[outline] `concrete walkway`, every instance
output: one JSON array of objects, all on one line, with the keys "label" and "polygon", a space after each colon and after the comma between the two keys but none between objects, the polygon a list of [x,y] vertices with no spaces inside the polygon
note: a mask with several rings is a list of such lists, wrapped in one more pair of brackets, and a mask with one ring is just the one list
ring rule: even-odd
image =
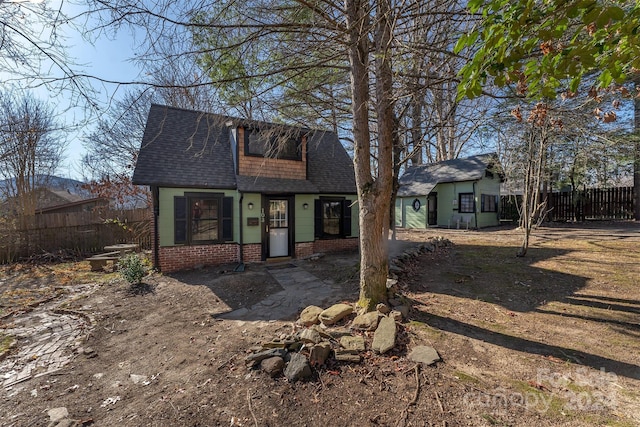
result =
[{"label": "concrete walkway", "polygon": [[306,307],[310,305],[324,306],[329,300],[335,300],[341,296],[342,289],[329,280],[322,280],[300,267],[293,264],[273,265],[267,268],[268,273],[282,286],[283,290],[269,296],[257,304],[249,308],[244,307],[222,315],[218,318],[230,320],[292,320]]},{"label": "concrete walkway", "polygon": [[[322,280],[302,268],[291,263],[277,265],[266,268],[269,273],[283,288],[283,290],[269,296],[264,300],[249,308],[244,307],[219,316],[219,318],[230,320],[243,320],[247,321],[260,320],[292,320],[305,308],[310,305],[324,307],[348,296],[344,294],[342,288],[336,285],[330,280]],[[409,248],[416,247],[421,243],[407,241],[389,241],[389,259],[393,259]]]}]

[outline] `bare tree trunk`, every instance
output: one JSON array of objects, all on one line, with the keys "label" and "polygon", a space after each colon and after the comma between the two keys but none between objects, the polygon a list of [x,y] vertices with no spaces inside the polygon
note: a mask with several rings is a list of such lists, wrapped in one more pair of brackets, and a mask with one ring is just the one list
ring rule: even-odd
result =
[{"label": "bare tree trunk", "polygon": [[544,210],[545,203],[539,203],[540,195],[540,189],[543,177],[547,139],[546,130],[541,126],[538,135],[536,127],[531,129],[528,140],[524,192],[523,194],[520,215],[520,223],[524,233],[522,244],[516,255],[519,257],[524,257],[528,250],[532,228],[537,222],[537,218]]},{"label": "bare tree trunk", "polygon": [[[388,270],[388,227],[392,174],[392,146],[393,124],[388,117],[391,113],[390,84],[391,80],[389,56],[378,51],[376,87],[379,137],[377,179],[373,178],[371,163],[371,147],[368,105],[371,99],[369,90],[370,72],[368,65],[370,52],[368,36],[369,30],[368,2],[361,0],[346,0],[350,70],[353,115],[354,159],[359,206],[360,244],[361,261],[360,278],[360,295],[358,306],[365,311],[374,310],[377,303],[386,301],[386,282]],[[376,32],[376,46],[380,49],[389,50],[388,0],[382,0],[378,8],[379,20]],[[385,70],[389,71],[388,75],[384,75]]]}]

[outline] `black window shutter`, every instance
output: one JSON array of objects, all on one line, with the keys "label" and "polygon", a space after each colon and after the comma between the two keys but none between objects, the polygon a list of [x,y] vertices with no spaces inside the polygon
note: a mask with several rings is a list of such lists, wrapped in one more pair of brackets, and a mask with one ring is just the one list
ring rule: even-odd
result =
[{"label": "black window shutter", "polygon": [[319,239],[322,235],[322,223],[323,225],[322,216],[322,202],[318,199],[314,199],[314,236]]},{"label": "black window shutter", "polygon": [[481,212],[485,212],[485,195],[481,195]]},{"label": "black window shutter", "polygon": [[233,197],[223,197],[222,202],[222,240],[227,241],[233,240]]},{"label": "black window shutter", "polygon": [[177,196],[174,199],[174,244],[181,244],[186,243],[187,239],[188,210],[187,207],[187,197]]},{"label": "black window shutter", "polygon": [[343,236],[347,237],[352,235],[351,225],[352,217],[352,200],[344,200],[343,203]]}]

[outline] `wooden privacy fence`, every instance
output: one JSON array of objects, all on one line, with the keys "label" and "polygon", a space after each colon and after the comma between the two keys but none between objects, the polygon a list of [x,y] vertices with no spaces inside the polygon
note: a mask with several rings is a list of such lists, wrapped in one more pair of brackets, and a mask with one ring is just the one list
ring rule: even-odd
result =
[{"label": "wooden privacy fence", "polygon": [[[611,188],[594,188],[564,192],[555,192],[547,194],[547,221],[575,221],[598,220],[634,220],[634,187],[613,187]],[[501,201],[501,220],[518,220],[517,206],[521,201],[521,196],[502,196]]]},{"label": "wooden privacy fence", "polygon": [[553,193],[549,195],[548,206],[550,220],[555,221],[583,221],[593,219],[605,220],[624,219],[634,219],[634,206],[633,187],[614,187],[612,188],[596,188],[586,189],[570,192]]},{"label": "wooden privacy fence", "polygon": [[43,214],[21,219],[11,218],[0,218],[0,263],[6,263],[46,252],[53,253],[60,251],[70,251],[82,256],[103,251],[105,246],[121,243],[137,243],[141,249],[150,249],[152,244],[152,213],[150,209],[136,209],[134,210],[112,210],[89,212]]}]

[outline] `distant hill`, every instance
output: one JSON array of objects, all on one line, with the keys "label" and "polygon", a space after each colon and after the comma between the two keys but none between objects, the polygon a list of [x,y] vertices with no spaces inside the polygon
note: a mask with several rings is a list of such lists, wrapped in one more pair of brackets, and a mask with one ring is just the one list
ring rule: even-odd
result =
[{"label": "distant hill", "polygon": [[[90,192],[82,188],[84,182],[73,179],[49,175],[42,175],[37,177],[37,181],[41,184],[40,186],[53,190],[65,191],[71,194],[79,196],[84,199],[91,198],[93,197]],[[8,189],[14,186],[15,178],[0,180],[0,200],[6,198]]]}]

